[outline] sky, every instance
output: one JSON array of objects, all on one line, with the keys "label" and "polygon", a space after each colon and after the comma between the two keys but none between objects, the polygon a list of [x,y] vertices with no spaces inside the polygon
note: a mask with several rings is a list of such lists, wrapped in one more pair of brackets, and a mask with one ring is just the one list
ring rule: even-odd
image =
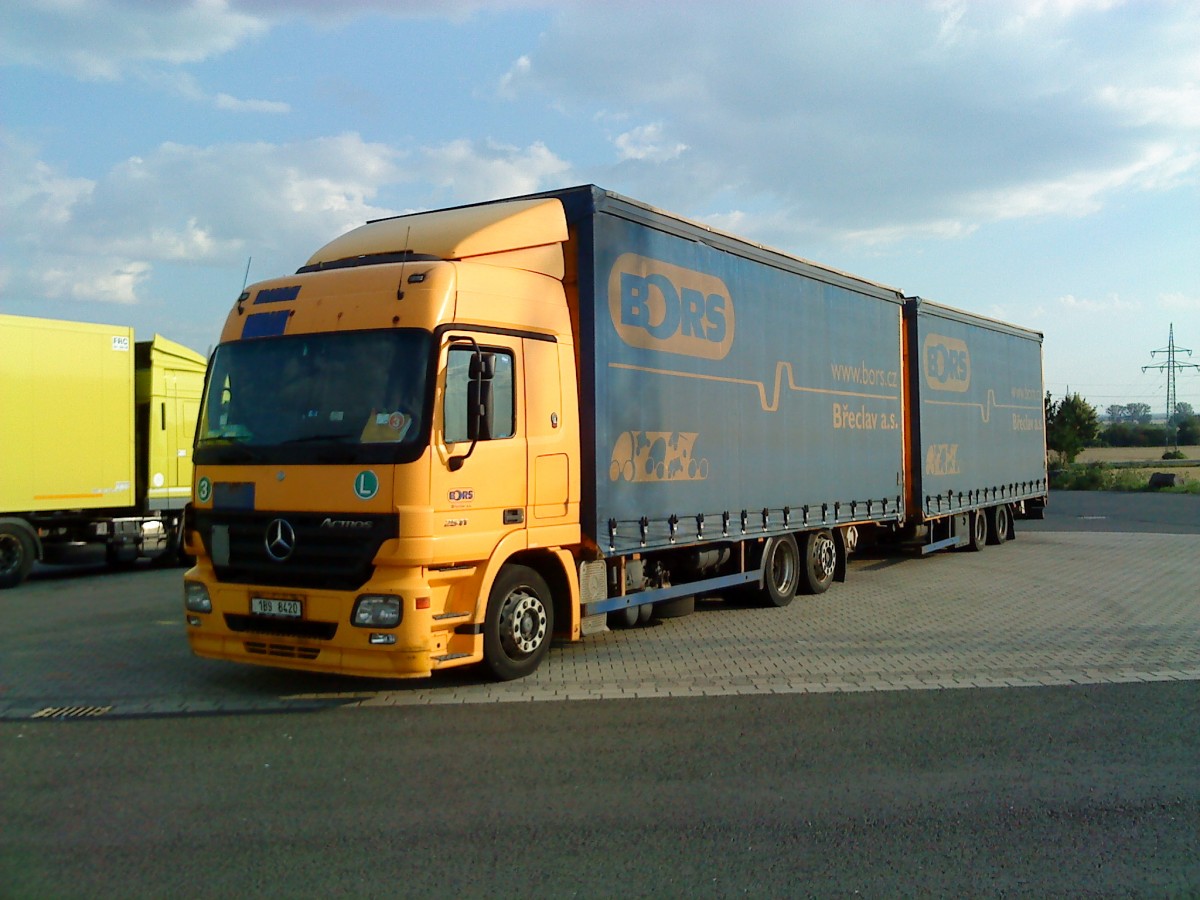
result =
[{"label": "sky", "polygon": [[[1200,3],[1145,0],[843,0],[823,2],[752,0],[579,0],[5,0],[0,11],[0,312],[134,326],[139,340],[157,333],[207,353],[244,283],[294,272],[318,246],[372,218],[590,183],[782,250],[919,296],[1044,332],[1044,384],[1055,397],[1078,392],[1098,408],[1141,401],[1162,413],[1168,391],[1165,353],[1172,324],[1179,363],[1200,363]],[[1177,396],[1200,410],[1200,369],[1178,369]]]}]

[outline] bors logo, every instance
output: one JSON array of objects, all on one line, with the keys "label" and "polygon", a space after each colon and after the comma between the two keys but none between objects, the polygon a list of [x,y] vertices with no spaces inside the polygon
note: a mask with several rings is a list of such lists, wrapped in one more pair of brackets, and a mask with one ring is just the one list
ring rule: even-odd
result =
[{"label": "bors logo", "polygon": [[733,303],[727,288],[721,278],[628,253],[619,257],[611,270],[608,287],[610,315],[616,330],[624,342],[634,347],[710,359],[723,359],[728,353],[734,337],[735,323]]},{"label": "bors logo", "polygon": [[926,381],[929,387],[934,390],[962,393],[969,389],[971,375],[970,356],[967,346],[962,340],[929,333],[923,344],[922,357]]}]

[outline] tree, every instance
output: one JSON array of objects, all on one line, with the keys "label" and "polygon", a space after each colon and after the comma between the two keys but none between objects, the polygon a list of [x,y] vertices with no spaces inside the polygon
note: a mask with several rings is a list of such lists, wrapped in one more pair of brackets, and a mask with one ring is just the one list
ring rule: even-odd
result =
[{"label": "tree", "polygon": [[1192,418],[1195,414],[1191,403],[1184,401],[1176,402],[1173,420],[1177,423],[1181,423],[1186,420]]},{"label": "tree", "polygon": [[1121,404],[1114,404],[1107,407],[1106,412],[1111,423],[1118,423],[1128,421],[1129,417],[1128,406]]},{"label": "tree", "polygon": [[1129,403],[1127,407],[1128,420],[1143,425],[1149,424],[1151,420],[1151,408],[1149,404],[1143,403]]},{"label": "tree", "polygon": [[1180,445],[1193,445],[1200,444],[1200,417],[1193,415],[1187,418],[1182,420],[1179,424],[1177,435],[1177,440]]},{"label": "tree", "polygon": [[1077,393],[1067,395],[1060,401],[1054,402],[1048,391],[1045,398],[1047,444],[1049,449],[1056,452],[1064,463],[1071,464],[1081,450],[1095,439],[1099,430],[1097,411]]}]

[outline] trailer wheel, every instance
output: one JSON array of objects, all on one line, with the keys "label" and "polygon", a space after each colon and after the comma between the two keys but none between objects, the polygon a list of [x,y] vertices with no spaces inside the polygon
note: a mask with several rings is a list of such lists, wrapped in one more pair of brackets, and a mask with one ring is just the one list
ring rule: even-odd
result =
[{"label": "trailer wheel", "polygon": [[16,525],[6,523],[0,525],[0,589],[16,587],[27,577],[32,569],[35,553],[34,543],[24,529]]},{"label": "trailer wheel", "polygon": [[639,624],[642,606],[636,605],[631,605],[609,612],[607,622],[610,628],[625,629],[634,628]]},{"label": "trailer wheel", "polygon": [[769,538],[763,550],[762,562],[763,584],[757,595],[760,605],[770,607],[783,607],[792,602],[798,587],[800,567],[799,552],[795,537],[789,533],[781,536]]},{"label": "trailer wheel", "polygon": [[804,558],[799,585],[801,593],[810,594],[819,594],[825,592],[831,585],[834,579],[837,563],[837,546],[831,531],[826,528],[807,534]]},{"label": "trailer wheel", "polygon": [[553,634],[553,605],[549,589],[544,580],[536,571],[525,566],[511,565],[502,569],[491,590],[484,628],[484,659],[491,672],[500,680],[511,680],[527,676],[536,670],[548,652]]},{"label": "trailer wheel", "polygon": [[964,549],[975,552],[983,550],[988,541],[988,518],[984,510],[976,510],[970,513],[970,533],[968,542]]},{"label": "trailer wheel", "polygon": [[696,599],[695,595],[691,595],[659,603],[654,605],[654,613],[657,618],[664,619],[685,617],[692,614],[695,610]]},{"label": "trailer wheel", "polygon": [[987,512],[988,544],[998,545],[1007,541],[1009,537],[1010,521],[1010,511],[1007,504],[1002,504],[989,508]]}]

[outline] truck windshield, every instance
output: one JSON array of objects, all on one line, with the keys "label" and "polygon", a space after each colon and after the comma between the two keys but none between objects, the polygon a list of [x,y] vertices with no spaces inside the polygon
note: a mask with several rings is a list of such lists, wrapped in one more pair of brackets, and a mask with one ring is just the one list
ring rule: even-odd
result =
[{"label": "truck windshield", "polygon": [[213,358],[197,434],[197,462],[401,462],[419,455],[426,439],[426,377],[431,336],[421,330],[388,330],[288,336],[231,342],[219,346]]}]

